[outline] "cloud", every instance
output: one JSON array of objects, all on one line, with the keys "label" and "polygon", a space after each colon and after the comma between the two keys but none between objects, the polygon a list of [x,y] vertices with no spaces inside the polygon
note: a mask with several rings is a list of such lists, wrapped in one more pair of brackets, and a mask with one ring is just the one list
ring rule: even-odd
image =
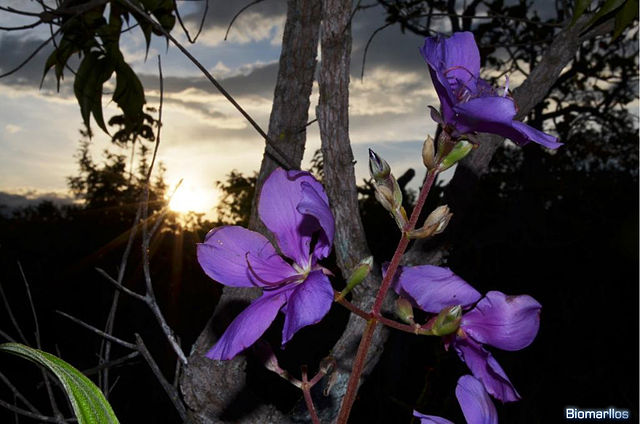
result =
[{"label": "cloud", "polygon": [[9,134],[13,134],[17,133],[23,129],[20,126],[11,124],[7,124],[4,128],[4,131]]},{"label": "cloud", "polygon": [[[233,43],[244,44],[251,42],[266,40],[272,41],[276,40],[279,45],[286,14],[286,6],[284,2],[264,1],[250,7],[240,14],[229,31],[228,40]],[[204,25],[200,40],[207,45],[216,46],[223,42],[225,34],[232,19],[245,5],[237,2],[215,2],[210,5]],[[197,6],[190,5],[192,10],[183,19],[190,32],[194,33],[199,26],[204,9],[204,2],[198,2]]]}]

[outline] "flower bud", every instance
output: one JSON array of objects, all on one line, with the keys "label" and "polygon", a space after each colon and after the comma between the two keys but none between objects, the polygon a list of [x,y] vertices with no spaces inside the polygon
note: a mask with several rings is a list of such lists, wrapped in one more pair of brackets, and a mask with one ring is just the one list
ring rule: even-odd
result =
[{"label": "flower bud", "polygon": [[430,135],[425,140],[422,149],[422,156],[423,162],[427,170],[431,170],[435,168],[435,144],[433,139]]},{"label": "flower bud", "polygon": [[462,309],[460,305],[445,307],[440,313],[429,322],[430,330],[430,334],[437,336],[443,336],[455,333],[458,329],[460,324],[462,313]]},{"label": "flower bud", "polygon": [[373,150],[369,149],[369,167],[371,176],[377,182],[388,177],[390,173],[390,167],[387,162],[376,154]]},{"label": "flower bud", "polygon": [[373,256],[369,256],[361,261],[353,270],[347,281],[345,289],[341,291],[336,300],[342,299],[355,287],[363,281],[367,277],[370,272],[373,265]]},{"label": "flower bud", "polygon": [[453,148],[444,158],[440,166],[440,171],[443,171],[449,168],[462,159],[473,149],[473,144],[465,140],[460,140]]},{"label": "flower bud", "polygon": [[441,205],[431,212],[427,218],[424,225],[426,227],[433,228],[432,235],[434,235],[442,233],[448,224],[453,214],[450,211],[447,205]]},{"label": "flower bud", "polygon": [[432,211],[421,228],[412,230],[406,234],[411,239],[417,239],[424,238],[442,233],[448,224],[453,214],[450,211],[447,205],[442,205]]},{"label": "flower bud", "polygon": [[414,324],[414,319],[413,308],[411,304],[407,299],[400,297],[396,300],[395,309],[395,313],[398,318],[404,322],[410,324]]}]

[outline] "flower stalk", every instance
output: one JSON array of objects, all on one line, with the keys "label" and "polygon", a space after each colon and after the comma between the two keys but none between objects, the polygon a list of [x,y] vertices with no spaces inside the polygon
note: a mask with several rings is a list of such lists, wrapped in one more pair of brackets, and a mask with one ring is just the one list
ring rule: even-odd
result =
[{"label": "flower stalk", "polygon": [[408,223],[405,227],[401,238],[383,280],[375,300],[371,313],[372,317],[369,319],[359,345],[345,395],[343,399],[337,422],[339,424],[346,424],[354,402],[361,374],[364,368],[366,357],[369,351],[373,335],[381,318],[380,313],[384,300],[394,278],[402,257],[406,250],[410,240],[407,233],[414,229],[432,186],[438,173],[438,169],[434,168],[427,171],[427,178],[420,192],[419,196]]}]

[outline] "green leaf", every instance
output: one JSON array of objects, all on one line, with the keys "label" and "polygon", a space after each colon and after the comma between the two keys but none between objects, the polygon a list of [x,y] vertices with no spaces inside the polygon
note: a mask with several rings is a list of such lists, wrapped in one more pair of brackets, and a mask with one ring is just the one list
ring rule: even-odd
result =
[{"label": "green leaf", "polygon": [[626,0],[624,4],[620,10],[616,15],[615,20],[615,24],[613,36],[613,40],[617,39],[621,35],[625,28],[629,26],[634,20],[638,15],[639,4],[638,0]]},{"label": "green leaf", "polygon": [[619,7],[623,4],[624,0],[606,0],[602,6],[598,11],[591,19],[585,27],[587,29],[601,18]]},{"label": "green leaf", "polygon": [[128,64],[122,60],[116,67],[116,87],[113,95],[113,99],[123,111],[126,120],[142,121],[143,115],[143,105],[146,103],[143,86],[136,74]]},{"label": "green leaf", "polygon": [[40,350],[16,343],[6,343],[0,345],[0,351],[10,353],[39,364],[51,371],[60,381],[71,403],[75,415],[79,424],[115,424],[119,423],[110,405],[96,385],[76,369],[60,358]]},{"label": "green leaf", "polygon": [[108,58],[103,56],[99,52],[93,51],[87,54],[82,61],[78,69],[74,83],[74,92],[80,106],[82,116],[86,127],[90,128],[90,116],[93,115],[96,122],[102,130],[108,133],[104,120],[102,112],[102,88],[104,83],[110,78],[114,68],[112,63]]},{"label": "green leaf", "polygon": [[570,26],[573,26],[580,16],[582,16],[590,4],[591,4],[592,0],[576,0],[574,9],[573,16]]}]

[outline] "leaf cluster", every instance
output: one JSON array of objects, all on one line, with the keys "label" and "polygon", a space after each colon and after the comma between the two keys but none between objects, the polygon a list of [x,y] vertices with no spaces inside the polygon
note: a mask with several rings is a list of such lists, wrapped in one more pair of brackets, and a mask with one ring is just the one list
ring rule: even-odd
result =
[{"label": "leaf cluster", "polygon": [[[78,54],[81,58],[80,65],[75,73],[74,90],[85,126],[89,129],[91,115],[102,130],[108,133],[102,109],[102,97],[105,85],[115,74],[115,86],[112,99],[123,113],[109,120],[109,125],[120,125],[120,130],[113,135],[113,140],[122,143],[136,140],[138,136],[153,141],[152,125],[154,121],[143,109],[146,101],[142,84],[139,78],[131,67],[125,60],[120,48],[120,41],[125,22],[131,28],[131,17],[135,20],[143,33],[148,53],[152,33],[161,34],[152,25],[124,3],[116,1],[93,2],[95,6],[86,0],[67,1],[58,9],[52,13],[56,23],[60,25],[61,38],[46,61],[43,78],[53,68],[59,86],[65,68],[69,68],[68,62],[73,55]],[[135,6],[154,16],[166,31],[170,31],[175,23],[175,3],[170,0],[132,0]],[[85,5],[80,13],[69,14],[64,12]]]}]

